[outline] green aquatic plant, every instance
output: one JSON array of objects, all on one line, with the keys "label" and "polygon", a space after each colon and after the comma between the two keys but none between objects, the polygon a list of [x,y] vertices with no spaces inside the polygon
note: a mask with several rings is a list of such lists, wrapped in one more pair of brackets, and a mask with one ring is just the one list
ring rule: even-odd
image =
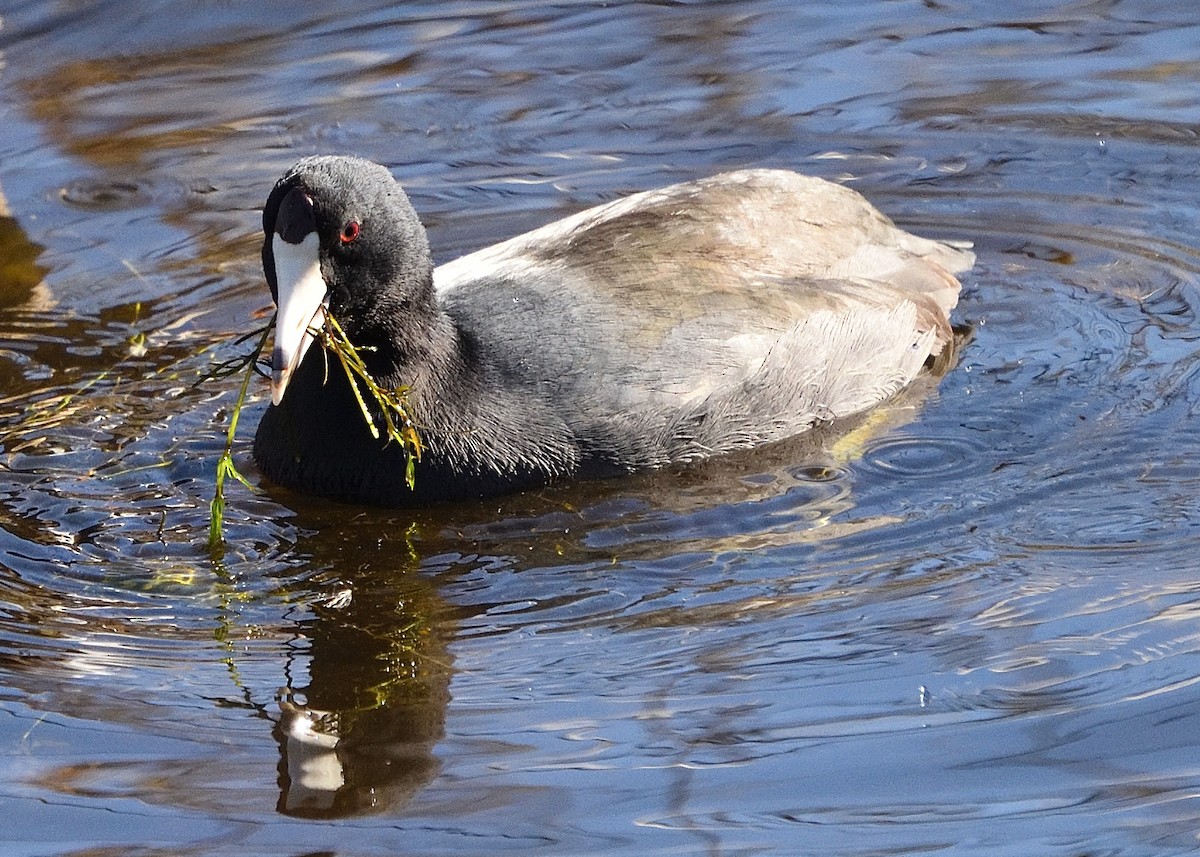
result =
[{"label": "green aquatic plant", "polygon": [[350,382],[351,388],[360,407],[362,415],[373,437],[379,439],[381,434],[361,389],[361,383],[380,412],[387,441],[398,443],[406,456],[406,484],[411,491],[415,485],[415,465],[420,459],[423,447],[407,403],[408,388],[404,386],[393,389],[381,387],[369,372],[358,349],[351,343],[335,317],[326,311],[324,324],[319,332],[320,341],[326,352],[336,356]]},{"label": "green aquatic plant", "polygon": [[[415,486],[415,468],[424,449],[407,403],[408,388],[404,386],[393,389],[380,386],[368,370],[360,349],[351,342],[334,316],[325,309],[323,325],[313,331],[327,356],[326,373],[328,373],[328,355],[333,355],[346,375],[368,429],[376,439],[386,436],[386,443],[397,442],[406,457],[406,482],[410,490]],[[266,326],[236,340],[240,344],[258,336],[257,344],[251,353],[219,364],[204,378],[227,377],[244,370],[241,386],[231,414],[224,447],[216,468],[214,496],[210,504],[209,550],[216,555],[223,545],[223,526],[225,506],[225,479],[232,477],[253,491],[253,487],[237,469],[233,461],[233,448],[241,410],[245,402],[251,378],[256,373],[267,338],[274,325],[274,316]],[[382,420],[382,436],[376,420]],[[375,404],[375,414],[368,402]]]},{"label": "green aquatic plant", "polygon": [[225,506],[224,484],[226,478],[231,476],[248,488],[255,490],[234,465],[232,452],[241,410],[261,354],[274,321],[273,317],[270,322],[260,330],[241,337],[237,343],[243,343],[258,333],[259,337],[254,350],[250,354],[221,363],[206,375],[205,379],[232,375],[240,369],[244,369],[244,376],[231,414],[224,447],[216,468],[214,496],[210,504],[209,550],[215,553],[219,551],[223,543],[223,522]]}]

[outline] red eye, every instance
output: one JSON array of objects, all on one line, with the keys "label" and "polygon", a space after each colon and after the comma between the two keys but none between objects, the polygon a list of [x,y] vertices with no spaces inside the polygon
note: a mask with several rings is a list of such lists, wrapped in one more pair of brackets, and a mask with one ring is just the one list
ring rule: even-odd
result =
[{"label": "red eye", "polygon": [[361,229],[360,224],[356,221],[348,221],[344,227],[340,235],[340,239],[343,244],[349,244],[355,241],[359,236]]}]

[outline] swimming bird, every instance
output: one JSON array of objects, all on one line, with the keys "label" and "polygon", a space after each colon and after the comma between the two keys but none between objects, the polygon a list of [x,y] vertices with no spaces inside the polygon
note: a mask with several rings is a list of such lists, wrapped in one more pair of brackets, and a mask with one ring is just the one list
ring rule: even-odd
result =
[{"label": "swimming bird", "polygon": [[[603,476],[696,461],[785,439],[884,402],[908,384],[931,358],[953,345],[949,315],[961,288],[954,274],[970,268],[975,258],[966,244],[931,240],[902,231],[852,188],[780,169],[744,169],[632,195],[592,208],[435,268],[424,229],[403,190],[384,166],[353,157],[319,156],[301,160],[274,185],[263,211],[262,266],[277,308],[271,396],[256,434],[253,455],[267,479],[298,491],[356,502],[399,506],[494,495],[570,478]],[[424,448],[410,490],[402,447],[372,437],[343,370],[313,341],[329,314],[338,321],[381,387],[407,386],[409,406]]]}]

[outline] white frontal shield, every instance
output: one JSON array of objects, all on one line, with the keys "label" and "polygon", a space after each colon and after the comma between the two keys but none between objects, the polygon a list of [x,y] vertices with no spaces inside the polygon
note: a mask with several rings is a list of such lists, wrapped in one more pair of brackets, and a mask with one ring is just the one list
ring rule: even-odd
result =
[{"label": "white frontal shield", "polygon": [[272,357],[272,403],[279,406],[289,381],[314,339],[314,332],[324,325],[323,311],[328,308],[328,288],[321,274],[319,256],[318,237],[315,232],[309,234],[298,244],[287,243],[277,233],[272,240],[277,290],[277,312],[274,349]]}]

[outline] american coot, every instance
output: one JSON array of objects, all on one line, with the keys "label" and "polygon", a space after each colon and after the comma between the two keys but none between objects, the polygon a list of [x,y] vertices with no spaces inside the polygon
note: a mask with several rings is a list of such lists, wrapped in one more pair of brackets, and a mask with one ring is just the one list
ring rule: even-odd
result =
[{"label": "american coot", "polygon": [[[607,475],[699,459],[786,439],[820,423],[866,410],[896,393],[952,341],[948,317],[961,289],[953,274],[973,265],[970,250],[904,233],[852,189],[782,170],[748,169],[637,194],[596,207],[433,269],[425,232],[402,189],[383,166],[350,157],[312,157],[300,161],[276,184],[264,208],[263,264],[278,311],[271,401],[257,430],[253,454],[266,477],[292,489],[348,500],[397,505],[490,495],[570,477]],[[311,344],[325,307],[339,321],[381,386],[409,386],[409,403],[426,450],[416,469],[415,491],[406,487],[404,451],[372,438],[340,366]]]}]

